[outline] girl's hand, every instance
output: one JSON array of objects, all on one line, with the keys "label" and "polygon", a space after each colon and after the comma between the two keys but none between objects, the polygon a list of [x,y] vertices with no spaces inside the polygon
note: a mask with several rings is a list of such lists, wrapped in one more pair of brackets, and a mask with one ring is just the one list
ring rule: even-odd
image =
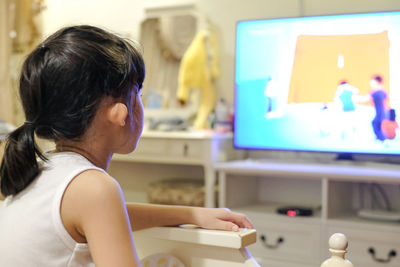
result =
[{"label": "girl's hand", "polygon": [[253,229],[253,225],[245,214],[233,212],[226,208],[194,208],[193,212],[194,220],[194,224],[206,229],[222,230],[233,231],[237,231],[241,228],[246,228]]}]

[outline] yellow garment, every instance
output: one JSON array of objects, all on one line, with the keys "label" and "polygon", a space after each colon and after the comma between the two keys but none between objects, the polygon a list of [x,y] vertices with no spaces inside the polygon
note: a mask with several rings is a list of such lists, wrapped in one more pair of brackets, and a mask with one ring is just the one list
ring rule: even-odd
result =
[{"label": "yellow garment", "polygon": [[200,104],[196,119],[193,126],[198,129],[205,128],[207,127],[207,120],[208,116],[215,106],[215,89],[213,85],[213,82],[219,74],[218,61],[215,37],[207,31],[203,30],[198,33],[195,37],[185,53],[182,59],[179,71],[177,97],[181,101],[186,102],[188,98],[190,89],[201,89],[201,97]]}]

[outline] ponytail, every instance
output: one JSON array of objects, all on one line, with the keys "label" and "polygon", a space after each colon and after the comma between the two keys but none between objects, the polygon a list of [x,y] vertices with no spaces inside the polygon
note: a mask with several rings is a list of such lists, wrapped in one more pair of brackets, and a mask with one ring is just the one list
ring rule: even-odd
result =
[{"label": "ponytail", "polygon": [[36,158],[37,155],[44,160],[46,159],[35,142],[34,133],[35,125],[29,122],[27,122],[12,132],[8,137],[6,141],[5,149],[3,158],[1,162],[0,171],[0,183],[1,193],[5,196],[14,195],[20,192],[30,184],[41,171]]}]

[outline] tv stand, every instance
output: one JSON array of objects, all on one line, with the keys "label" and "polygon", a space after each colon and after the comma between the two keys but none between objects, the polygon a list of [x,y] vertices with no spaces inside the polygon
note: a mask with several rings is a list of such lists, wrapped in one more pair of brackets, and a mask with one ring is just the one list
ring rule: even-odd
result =
[{"label": "tv stand", "polygon": [[[351,241],[351,249],[349,253],[349,258],[356,266],[375,267],[379,265],[375,258],[368,252],[371,247],[381,255],[386,255],[391,251],[400,252],[400,222],[372,220],[360,218],[357,211],[361,209],[359,199],[359,186],[374,183],[393,190],[393,209],[399,211],[400,205],[398,190],[400,183],[400,166],[392,164],[345,164],[333,161],[328,163],[314,162],[286,162],[274,160],[264,160],[248,160],[219,163],[214,166],[218,173],[219,189],[219,205],[246,214],[254,224],[259,234],[264,240],[259,239],[257,243],[249,248],[253,256],[264,266],[283,266],[288,267],[311,266],[318,267],[323,260],[328,257],[326,240],[335,232],[345,233]],[[281,215],[276,212],[277,208],[288,205],[303,206],[313,208],[314,212],[313,216],[305,217],[293,217]],[[398,266],[400,257],[391,257],[391,262],[384,266]],[[271,245],[277,244],[278,240],[283,240],[273,249],[269,249],[264,243]]]},{"label": "tv stand", "polygon": [[350,161],[354,160],[353,155],[352,153],[338,153],[336,158],[334,159],[337,160],[352,160]]}]

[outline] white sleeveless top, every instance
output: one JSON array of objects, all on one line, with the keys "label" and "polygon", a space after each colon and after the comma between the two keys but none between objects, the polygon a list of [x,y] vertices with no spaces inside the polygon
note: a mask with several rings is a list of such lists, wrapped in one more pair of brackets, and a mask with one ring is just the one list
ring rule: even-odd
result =
[{"label": "white sleeveless top", "polygon": [[75,242],[64,227],[61,219],[60,210],[61,199],[68,184],[80,173],[89,169],[103,170],[95,166],[81,155],[71,152],[48,154],[49,161],[45,162],[43,172],[31,184],[17,195],[7,197],[0,207],[0,267],[69,267],[94,266],[87,244]]}]

